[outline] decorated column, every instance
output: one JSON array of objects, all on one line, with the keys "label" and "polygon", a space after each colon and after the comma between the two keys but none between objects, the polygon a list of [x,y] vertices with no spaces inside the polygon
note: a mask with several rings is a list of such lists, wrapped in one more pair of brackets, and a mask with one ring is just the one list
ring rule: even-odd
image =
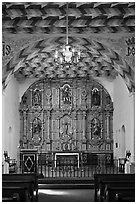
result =
[{"label": "decorated column", "polygon": [[108,112],[106,116],[107,118],[107,139],[111,138],[110,137],[109,135],[110,133],[109,128],[110,130],[110,114]]},{"label": "decorated column", "polygon": [[86,132],[85,134],[86,122],[85,120],[86,116],[86,112],[84,110],[83,115],[83,139],[85,139],[85,136]]},{"label": "decorated column", "polygon": [[47,110],[47,138],[49,141],[50,137],[50,115],[51,115],[49,110],[48,112]]}]

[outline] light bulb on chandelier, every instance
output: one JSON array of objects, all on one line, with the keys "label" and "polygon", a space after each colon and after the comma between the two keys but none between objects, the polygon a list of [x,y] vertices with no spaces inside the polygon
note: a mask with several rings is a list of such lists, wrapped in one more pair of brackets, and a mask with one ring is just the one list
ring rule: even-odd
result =
[{"label": "light bulb on chandelier", "polygon": [[67,2],[67,7],[66,22],[66,45],[63,45],[65,46],[58,48],[60,49],[56,49],[55,54],[55,61],[57,65],[64,65],[77,64],[79,62],[80,58],[80,49],[76,47],[72,46],[68,44],[68,4]]},{"label": "light bulb on chandelier", "polygon": [[79,62],[80,58],[80,49],[77,49],[69,45],[65,45],[64,47],[59,49],[55,51],[55,61],[58,65],[61,64],[61,65],[64,64],[73,64],[73,63],[75,64]]}]

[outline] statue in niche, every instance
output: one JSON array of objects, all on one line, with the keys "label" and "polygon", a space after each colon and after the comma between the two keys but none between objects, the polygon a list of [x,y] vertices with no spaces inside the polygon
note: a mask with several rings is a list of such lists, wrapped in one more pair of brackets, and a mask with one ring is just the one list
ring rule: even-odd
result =
[{"label": "statue in niche", "polygon": [[33,132],[32,141],[35,143],[33,144],[37,146],[40,145],[41,139],[42,139],[40,134],[42,129],[42,127],[41,120],[38,118],[37,118],[33,121],[33,125],[32,134]]},{"label": "statue in niche", "polygon": [[65,104],[66,104],[70,105],[71,103],[71,98],[70,87],[67,85],[65,85],[62,89],[62,99],[64,103]]},{"label": "statue in niche", "polygon": [[40,105],[41,99],[40,91],[37,89],[35,91],[34,89],[33,96],[33,105],[36,106]]},{"label": "statue in niche", "polygon": [[67,122],[65,122],[64,125],[64,134],[67,135],[68,135],[68,126],[71,125]]},{"label": "statue in niche", "polygon": [[33,133],[35,134],[39,134],[41,131],[41,123],[39,119],[37,118],[36,118],[33,124]]},{"label": "statue in niche", "polygon": [[69,129],[70,123],[66,121],[67,122],[62,123],[63,127],[62,135],[63,134],[65,136],[69,136]]},{"label": "statue in niche", "polygon": [[100,137],[101,129],[100,124],[98,119],[94,118],[92,122],[92,135],[95,136]]},{"label": "statue in niche", "polygon": [[100,104],[100,94],[98,89],[97,88],[93,88],[92,93],[92,105],[94,105],[99,106]]},{"label": "statue in niche", "polygon": [[63,141],[68,141],[72,139],[73,135],[71,127],[71,123],[70,118],[67,117],[69,116],[65,116],[62,120],[61,118],[60,125],[60,139],[65,140]]},{"label": "statue in niche", "polygon": [[108,94],[106,97],[106,104],[110,104],[111,102],[111,98]]},{"label": "statue in niche", "polygon": [[27,96],[25,94],[22,98],[22,102],[25,106],[27,102]]}]

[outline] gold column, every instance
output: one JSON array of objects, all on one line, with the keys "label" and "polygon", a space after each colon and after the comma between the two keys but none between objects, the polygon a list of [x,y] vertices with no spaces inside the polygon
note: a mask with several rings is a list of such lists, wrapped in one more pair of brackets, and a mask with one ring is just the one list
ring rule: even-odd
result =
[{"label": "gold column", "polygon": [[100,123],[101,131],[101,136],[99,137],[103,138],[103,112],[101,115],[101,125]]},{"label": "gold column", "polygon": [[109,129],[110,131],[110,115],[111,114],[107,113],[107,139],[111,138],[110,137],[109,133],[110,135],[110,133]]},{"label": "gold column", "polygon": [[23,112],[23,113],[24,127],[23,125],[24,131],[23,129],[24,135],[28,136],[27,135],[27,120],[26,116],[27,114],[25,109]]},{"label": "gold column", "polygon": [[84,110],[83,115],[83,139],[85,139],[85,136],[86,132],[85,134],[86,123],[85,125],[86,112]]},{"label": "gold column", "polygon": [[[44,135],[44,112],[42,111],[42,144],[44,144],[43,141],[45,140]],[[43,98],[44,94],[44,85],[43,88],[41,90],[41,98],[42,110],[44,108],[44,102]]]},{"label": "gold column", "polygon": [[46,139],[50,140],[50,115],[51,117],[50,111],[47,111],[47,136],[48,138]]},{"label": "gold column", "polygon": [[74,118],[73,124],[74,122],[73,128],[74,138],[76,141],[77,135],[77,118],[75,113]]}]

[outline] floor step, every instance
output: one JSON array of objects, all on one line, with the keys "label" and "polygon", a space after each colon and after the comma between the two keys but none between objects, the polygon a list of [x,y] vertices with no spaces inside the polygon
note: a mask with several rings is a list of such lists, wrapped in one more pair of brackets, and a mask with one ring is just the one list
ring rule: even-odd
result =
[{"label": "floor step", "polygon": [[66,183],[62,184],[38,184],[38,189],[93,189],[94,188],[94,184],[73,184],[75,183],[71,184],[67,184]]},{"label": "floor step", "polygon": [[39,179],[38,180],[38,188],[41,189],[93,189],[94,187],[94,180],[89,178],[70,178],[72,179],[68,178],[41,178]]},{"label": "floor step", "polygon": [[54,177],[50,178],[40,178],[38,179],[38,183],[43,184],[41,183],[46,184],[65,184],[63,183],[68,184],[92,184],[94,183],[94,179],[92,178],[75,178],[63,177],[59,178],[57,177]]}]

